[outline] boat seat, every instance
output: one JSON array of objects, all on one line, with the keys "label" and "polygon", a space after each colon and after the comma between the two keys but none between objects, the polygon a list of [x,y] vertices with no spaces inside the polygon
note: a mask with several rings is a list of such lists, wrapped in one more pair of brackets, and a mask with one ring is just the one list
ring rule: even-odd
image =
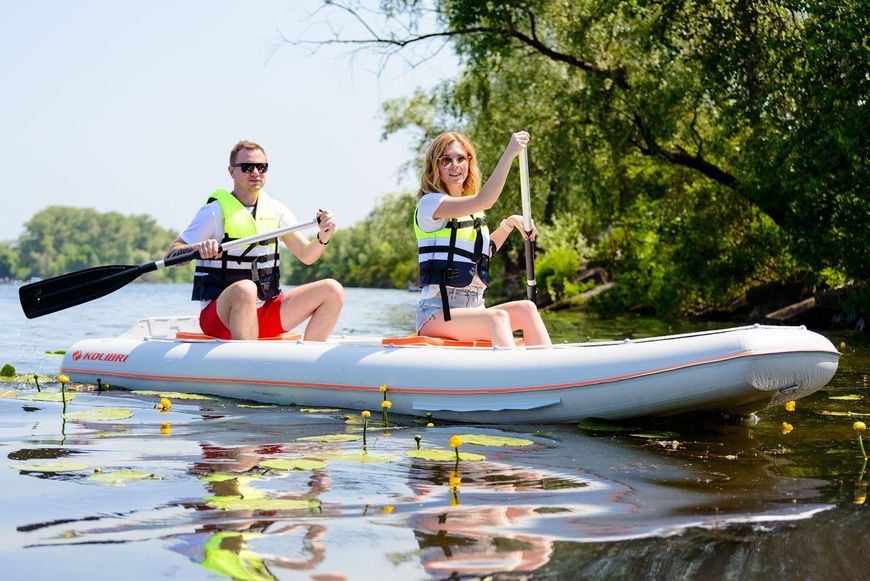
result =
[{"label": "boat seat", "polygon": [[[193,332],[177,331],[175,335],[176,339],[203,341],[207,341],[222,340],[217,337],[198,332]],[[258,338],[258,340],[265,341],[274,341],[278,340],[297,341],[302,339],[302,334],[298,333],[285,333],[279,336]]]},{"label": "boat seat", "polygon": [[[439,337],[427,336],[413,335],[406,337],[385,338],[381,340],[383,345],[415,345],[438,346],[461,347],[492,347],[492,341],[482,339],[465,341]],[[515,341],[517,346],[524,346],[524,340],[517,338]]]}]

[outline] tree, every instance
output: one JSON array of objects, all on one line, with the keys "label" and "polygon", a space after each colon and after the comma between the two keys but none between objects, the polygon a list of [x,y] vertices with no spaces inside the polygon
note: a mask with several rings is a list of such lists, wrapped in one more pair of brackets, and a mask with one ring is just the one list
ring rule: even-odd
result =
[{"label": "tree", "polygon": [[586,238],[599,241],[599,255],[623,284],[623,307],[637,301],[664,311],[704,310],[724,304],[754,284],[803,276],[808,286],[867,280],[870,268],[863,251],[870,243],[870,212],[867,139],[870,47],[870,14],[864,2],[781,1],[517,0],[482,2],[474,0],[383,0],[379,20],[353,2],[326,4],[333,17],[349,19],[337,37],[313,41],[377,51],[385,59],[410,53],[418,60],[446,46],[456,51],[462,63],[459,75],[431,94],[420,94],[387,104],[387,132],[416,127],[422,144],[443,128],[459,128],[471,134],[480,147],[481,159],[495,159],[508,131],[524,126],[533,132],[532,161],[535,214],[545,223],[564,213],[580,214],[587,223]]}]

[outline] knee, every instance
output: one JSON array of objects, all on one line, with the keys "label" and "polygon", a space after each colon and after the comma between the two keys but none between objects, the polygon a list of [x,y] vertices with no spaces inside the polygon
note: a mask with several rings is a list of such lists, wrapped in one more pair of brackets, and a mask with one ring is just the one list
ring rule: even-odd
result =
[{"label": "knee", "polygon": [[233,304],[256,305],[258,298],[258,293],[256,284],[250,280],[242,280],[230,285],[224,292],[229,294]]},{"label": "knee", "polygon": [[329,298],[329,300],[337,303],[343,305],[344,301],[344,291],[342,285],[334,279],[325,279],[321,281],[322,289],[321,289]]},{"label": "knee", "polygon": [[511,322],[509,313],[503,310],[499,309],[489,309],[488,313],[490,320],[494,326],[501,326],[503,325],[510,326]]}]

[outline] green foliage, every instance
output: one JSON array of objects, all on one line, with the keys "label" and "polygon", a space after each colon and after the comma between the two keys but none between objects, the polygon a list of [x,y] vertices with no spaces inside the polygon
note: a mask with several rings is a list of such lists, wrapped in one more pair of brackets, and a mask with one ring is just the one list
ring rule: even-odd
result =
[{"label": "green foliage", "polygon": [[[25,225],[25,230],[14,245],[17,250],[17,264],[15,268],[15,278],[26,279],[36,276],[45,278],[100,265],[117,264],[141,264],[159,259],[177,236],[175,232],[159,227],[153,219],[146,215],[125,216],[114,212],[100,213],[92,209],[52,206],[37,213]],[[190,280],[192,266],[161,270],[144,276],[141,280]]]},{"label": "green foliage", "polygon": [[5,363],[0,371],[0,377],[13,377],[16,375],[16,371],[14,367],[10,363]]},{"label": "green foliage", "polygon": [[[386,134],[412,128],[423,145],[439,130],[461,129],[475,141],[484,174],[491,170],[511,132],[524,127],[531,132],[530,157],[532,205],[540,229],[569,218],[582,221],[582,237],[596,242],[592,253],[576,248],[582,258],[600,260],[612,273],[618,286],[595,302],[600,308],[645,310],[665,314],[696,312],[723,307],[754,285],[802,277],[811,286],[867,281],[870,271],[865,249],[870,246],[870,152],[868,146],[870,76],[870,12],[863,1],[760,2],[511,0],[506,2],[432,1],[439,31],[447,33],[462,62],[460,73],[427,96],[422,93],[386,104]],[[570,269],[571,254],[551,240],[541,245],[540,270],[557,289]],[[493,214],[516,213],[519,206],[513,174]],[[395,12],[410,7],[412,16],[424,14],[427,1],[396,0],[383,2]],[[431,32],[410,27],[404,37]]]},{"label": "green foliage", "polygon": [[344,286],[378,288],[404,288],[410,284],[416,284],[418,276],[417,248],[411,222],[416,202],[414,196],[407,194],[393,194],[386,196],[377,207],[373,209],[365,219],[349,228],[340,230],[331,238],[329,247],[318,262],[310,266],[303,265],[291,256],[282,258],[282,270],[287,273],[285,279],[292,284],[300,284],[324,278],[337,278]]}]

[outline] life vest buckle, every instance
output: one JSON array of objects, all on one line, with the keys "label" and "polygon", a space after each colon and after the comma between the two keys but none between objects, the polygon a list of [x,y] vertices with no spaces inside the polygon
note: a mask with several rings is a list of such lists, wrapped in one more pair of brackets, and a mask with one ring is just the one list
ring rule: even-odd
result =
[{"label": "life vest buckle", "polygon": [[451,280],[459,277],[459,272],[457,268],[449,267],[444,270],[444,275],[446,280]]}]

